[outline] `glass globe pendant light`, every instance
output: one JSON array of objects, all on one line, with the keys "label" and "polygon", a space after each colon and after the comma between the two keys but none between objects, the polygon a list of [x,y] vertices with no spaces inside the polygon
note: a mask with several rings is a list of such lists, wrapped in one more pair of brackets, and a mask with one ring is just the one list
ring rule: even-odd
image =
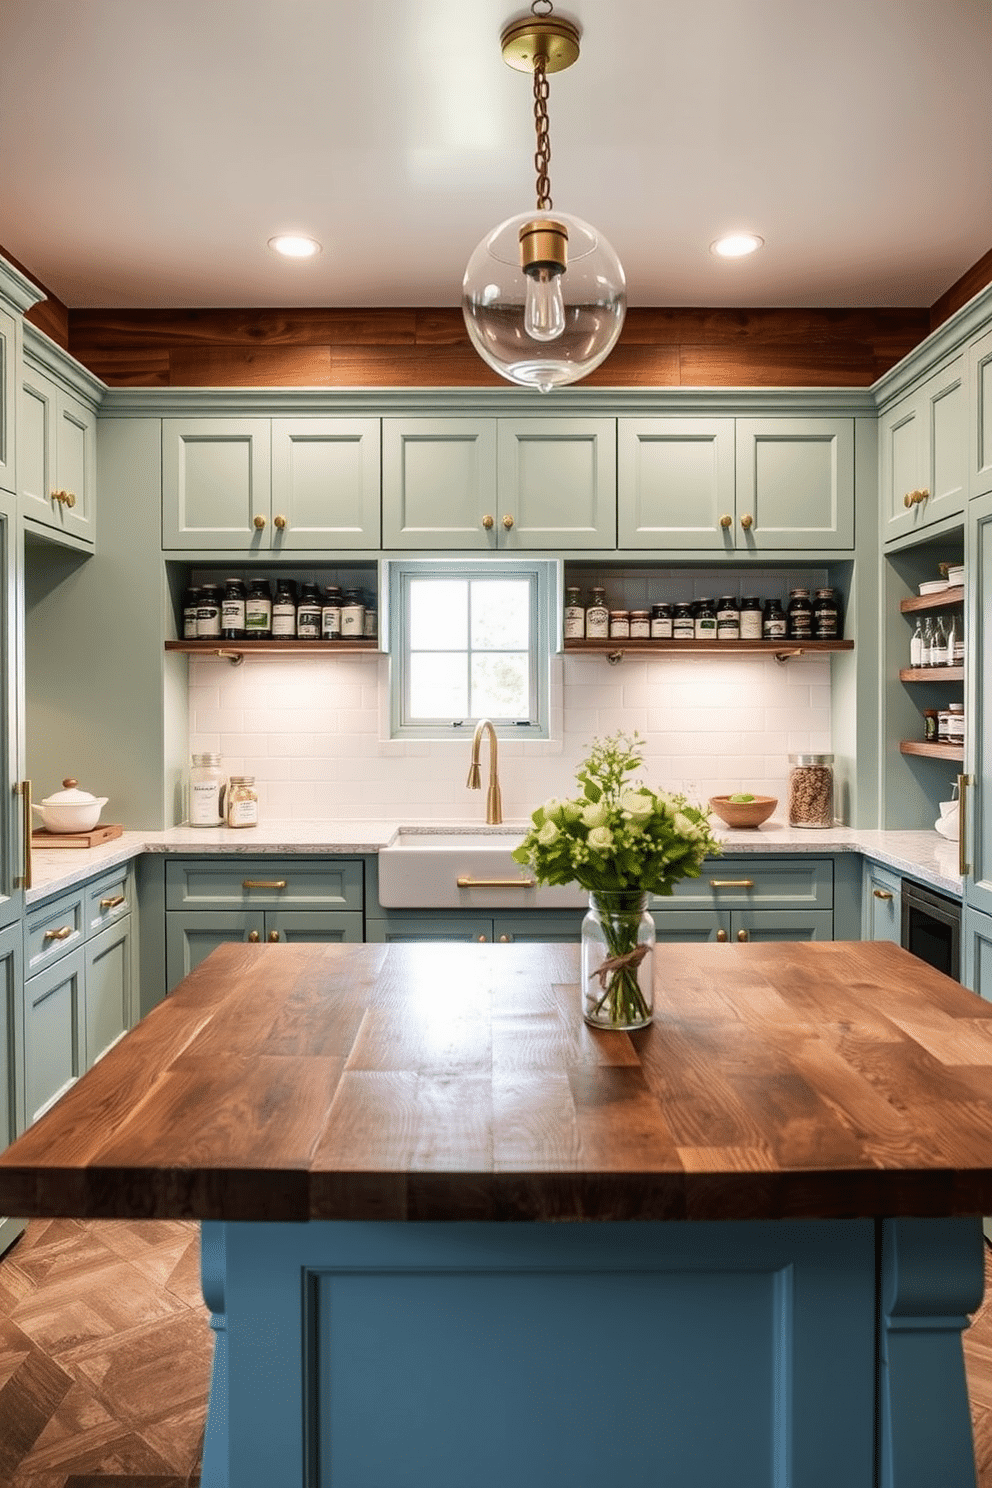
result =
[{"label": "glass globe pendant light", "polygon": [[[578,381],[603,362],[619,338],[626,310],[625,277],[616,253],[598,230],[575,216],[554,211],[550,193],[549,73],[569,68],[579,56],[579,31],[570,21],[552,16],[550,0],[534,0],[530,15],[507,26],[500,38],[504,60],[517,70],[532,72],[536,136],[537,210],[512,217],[487,234],[472,253],[463,280],[462,309],[471,342],[484,361],[508,381],[546,391]],[[549,8],[538,15],[541,3]]]}]

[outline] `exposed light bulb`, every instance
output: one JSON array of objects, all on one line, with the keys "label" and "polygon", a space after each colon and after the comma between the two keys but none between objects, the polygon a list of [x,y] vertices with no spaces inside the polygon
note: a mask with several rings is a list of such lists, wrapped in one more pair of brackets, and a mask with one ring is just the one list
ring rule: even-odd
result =
[{"label": "exposed light bulb", "polygon": [[526,298],[524,314],[524,328],[529,338],[543,342],[550,342],[561,336],[565,327],[565,312],[561,284],[561,270],[556,266],[541,265],[526,272]]}]

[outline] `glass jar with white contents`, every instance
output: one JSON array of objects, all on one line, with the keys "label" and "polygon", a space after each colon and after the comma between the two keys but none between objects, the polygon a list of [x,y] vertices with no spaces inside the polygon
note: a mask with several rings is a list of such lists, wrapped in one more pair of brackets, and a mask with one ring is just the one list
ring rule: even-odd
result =
[{"label": "glass jar with white contents", "polygon": [[188,817],[190,827],[218,827],[224,824],[226,779],[221,764],[221,755],[214,753],[197,753],[192,755],[192,766],[190,772],[189,808]]},{"label": "glass jar with white contents", "polygon": [[232,828],[244,828],[257,826],[259,818],[258,807],[258,797],[255,785],[255,778],[248,776],[231,776],[227,796],[227,825]]}]

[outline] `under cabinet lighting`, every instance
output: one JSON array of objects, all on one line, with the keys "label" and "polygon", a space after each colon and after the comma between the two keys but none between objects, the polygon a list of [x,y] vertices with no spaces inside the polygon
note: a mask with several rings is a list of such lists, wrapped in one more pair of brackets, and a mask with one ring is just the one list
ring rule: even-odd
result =
[{"label": "under cabinet lighting", "polygon": [[308,258],[314,256],[321,251],[321,244],[309,237],[301,235],[278,235],[268,240],[268,246],[282,256],[293,258]]}]

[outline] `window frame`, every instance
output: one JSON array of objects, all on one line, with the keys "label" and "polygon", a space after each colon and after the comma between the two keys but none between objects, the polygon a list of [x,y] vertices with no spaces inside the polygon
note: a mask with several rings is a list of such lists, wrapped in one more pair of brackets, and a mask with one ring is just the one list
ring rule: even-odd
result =
[{"label": "window frame", "polygon": [[443,722],[416,723],[406,719],[406,696],[408,683],[409,645],[407,597],[412,579],[511,580],[525,578],[531,582],[531,631],[529,646],[535,716],[527,721],[493,722],[499,738],[526,741],[551,739],[551,657],[561,625],[555,618],[560,610],[561,562],[552,559],[496,558],[434,559],[413,557],[388,561],[385,589],[390,659],[389,702],[389,734],[393,740],[457,740],[473,729],[477,720],[473,717]]}]

